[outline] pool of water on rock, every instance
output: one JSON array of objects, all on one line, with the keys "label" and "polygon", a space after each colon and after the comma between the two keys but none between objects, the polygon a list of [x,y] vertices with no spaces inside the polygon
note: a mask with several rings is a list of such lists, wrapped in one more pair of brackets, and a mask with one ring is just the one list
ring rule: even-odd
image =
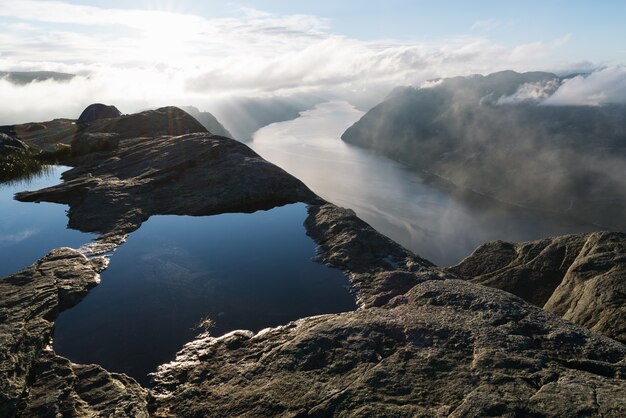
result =
[{"label": "pool of water on rock", "polygon": [[65,166],[51,166],[46,170],[28,179],[0,184],[0,278],[16,272],[38,260],[54,248],[65,246],[76,248],[91,241],[96,235],[81,232],[67,228],[66,206],[52,203],[25,203],[14,200],[15,193],[28,190],[32,191],[58,184],[62,173],[70,168]]},{"label": "pool of water on rock", "polygon": [[112,255],[110,266],[102,275],[101,284],[95,288],[75,307],[61,314],[56,322],[54,350],[78,363],[97,363],[109,370],[126,373],[144,384],[148,384],[147,374],[155,370],[158,365],[173,359],[176,351],[202,331],[197,325],[205,318],[215,321],[210,335],[219,336],[236,329],[259,330],[311,315],[348,311],[356,308],[354,299],[349,292],[349,282],[342,272],[313,261],[316,245],[306,234],[303,222],[307,215],[307,206],[299,203],[250,214],[235,213],[203,217],[173,216],[153,216]]}]

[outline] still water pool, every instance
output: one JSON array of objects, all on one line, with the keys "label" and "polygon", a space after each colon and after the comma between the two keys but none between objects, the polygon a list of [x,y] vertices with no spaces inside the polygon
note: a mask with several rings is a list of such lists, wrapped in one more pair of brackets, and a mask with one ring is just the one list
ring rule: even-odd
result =
[{"label": "still water pool", "polygon": [[64,246],[76,248],[91,241],[96,235],[84,233],[67,228],[66,206],[52,203],[25,203],[14,200],[15,193],[25,191],[33,191],[60,183],[60,175],[71,167],[59,166],[52,166],[47,170],[29,179],[8,183],[0,183],[0,278],[8,275],[28,266],[45,255],[52,249]]},{"label": "still water pool", "polygon": [[349,291],[347,278],[339,271],[313,261],[316,245],[306,234],[303,223],[307,215],[307,207],[303,204],[293,204],[251,214],[226,214],[203,217],[169,216],[154,216],[145,223],[112,256],[109,268],[103,273],[101,283],[77,306],[61,314],[56,323],[54,346],[56,352],[80,363],[97,363],[109,370],[127,373],[144,384],[148,382],[146,375],[162,363],[172,360],[178,350],[200,332],[198,325],[206,317],[216,323],[210,331],[215,337],[236,329],[259,330],[311,315],[355,310],[355,302]]}]

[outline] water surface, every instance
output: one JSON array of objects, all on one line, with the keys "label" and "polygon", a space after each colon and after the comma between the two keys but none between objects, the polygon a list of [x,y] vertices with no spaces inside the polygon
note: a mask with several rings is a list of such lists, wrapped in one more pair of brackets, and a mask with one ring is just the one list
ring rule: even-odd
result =
[{"label": "water surface", "polygon": [[381,232],[407,248],[439,265],[455,264],[482,243],[493,240],[521,241],[571,233],[593,231],[598,227],[569,220],[562,217],[503,204],[475,194],[468,196],[437,182],[428,181],[421,175],[396,162],[365,149],[349,145],[340,140],[341,134],[364,114],[345,102],[329,102],[302,113],[296,120],[272,124],[257,131],[250,146],[264,158],[279,166],[301,180],[321,197],[335,204],[355,210],[356,214]]},{"label": "water surface", "polygon": [[64,246],[76,248],[92,240],[95,235],[81,232],[67,228],[68,219],[66,213],[67,206],[51,203],[25,203],[14,200],[15,193],[25,191],[33,191],[60,183],[60,175],[71,167],[57,166],[51,166],[49,169],[29,179],[7,183],[0,183],[0,277],[6,276],[32,264],[53,249]]},{"label": "water surface", "polygon": [[218,336],[235,329],[261,330],[307,316],[353,310],[356,304],[348,289],[348,281],[341,271],[313,262],[316,245],[305,233],[303,222],[307,214],[305,204],[293,204],[266,211],[259,211],[252,214],[225,214],[205,217],[155,216],[142,225],[113,255],[108,269],[102,275],[101,284],[92,290],[80,304],[60,315],[56,323],[54,346],[56,352],[80,363],[97,363],[109,370],[127,373],[143,383],[148,383],[147,373],[154,371],[159,364],[172,360],[181,347],[199,333],[198,323],[206,317],[216,322],[210,334]]}]

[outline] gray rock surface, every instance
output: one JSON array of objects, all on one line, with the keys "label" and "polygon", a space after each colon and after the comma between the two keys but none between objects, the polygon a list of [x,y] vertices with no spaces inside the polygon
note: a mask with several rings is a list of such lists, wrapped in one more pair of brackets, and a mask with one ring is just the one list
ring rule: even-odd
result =
[{"label": "gray rock surface", "polygon": [[349,313],[309,318],[255,335],[239,331],[218,339],[205,335],[183,348],[175,361],[159,368],[152,406],[156,416],[214,417],[233,416],[303,417],[307,416],[366,417],[445,416],[449,417],[524,416],[550,417],[577,416],[623,416],[626,412],[626,346],[570,324],[507,293],[457,280],[433,280],[418,284],[403,296],[396,297],[384,308],[368,308]]},{"label": "gray rock surface", "polygon": [[0,156],[6,155],[18,152],[26,152],[30,149],[25,143],[4,133],[0,133]]},{"label": "gray rock surface", "polygon": [[382,306],[394,296],[405,292],[416,284],[426,280],[438,279],[441,273],[432,263],[412,253],[378,232],[356,216],[352,210],[340,208],[331,204],[309,206],[309,215],[305,221],[307,232],[319,246],[317,260],[323,263],[342,270],[348,274],[360,307]]},{"label": "gray rock surface", "polygon": [[460,263],[446,269],[472,282],[505,290],[519,296],[532,303],[575,323],[626,343],[626,234],[620,233],[599,232],[595,233],[571,235],[515,244],[498,241],[482,245]]},{"label": "gray rock surface", "polygon": [[134,380],[123,374],[111,373],[96,365],[86,365],[74,364],[62,357],[46,352],[39,361],[35,370],[35,381],[29,388],[27,394],[21,401],[20,415],[24,417],[49,417],[65,416],[88,417],[132,417],[141,418],[149,416],[147,408],[148,391],[140,387]]},{"label": "gray rock surface", "polygon": [[119,134],[113,133],[79,133],[71,144],[71,151],[74,156],[79,156],[94,152],[112,151],[118,148],[120,140]]},{"label": "gray rock surface", "polygon": [[197,108],[193,106],[179,106],[179,108],[190,114],[192,116],[199,122],[210,132],[215,135],[223,136],[234,139],[234,137],[217,119],[214,115],[209,112],[201,111]]},{"label": "gray rock surface", "polygon": [[97,119],[87,123],[79,123],[71,119],[59,119],[38,123],[28,123],[16,125],[0,126],[0,132],[7,133],[21,140],[35,150],[53,149],[61,145],[69,146],[83,134],[117,134],[122,139],[141,137],[155,137],[165,135],[180,135],[188,133],[207,132],[205,128],[189,114],[178,108],[170,106],[129,115],[106,119]]},{"label": "gray rock surface", "polygon": [[0,416],[14,416],[17,412],[24,416],[58,416],[53,411],[73,411],[62,416],[81,416],[83,411],[95,410],[112,412],[126,406],[131,410],[145,402],[145,391],[131,379],[110,374],[95,366],[72,365],[67,360],[57,356],[49,350],[53,329],[53,321],[61,311],[75,305],[94,286],[99,282],[99,273],[107,266],[103,258],[88,259],[76,250],[62,248],[53,251],[33,265],[0,281]]},{"label": "gray rock surface", "polygon": [[104,156],[95,155],[82,161],[78,167],[64,173],[64,183],[34,192],[19,193],[16,199],[24,201],[44,201],[69,204],[69,226],[78,230],[99,232],[107,237],[117,237],[133,231],[151,216],[159,214],[206,215],[234,211],[252,211],[300,201],[313,201],[318,199],[305,185],[279,168],[265,161],[246,146],[234,140],[205,133],[199,133],[175,137],[141,138],[121,141],[118,149]]},{"label": "gray rock surface", "polygon": [[100,119],[92,122],[81,132],[90,133],[112,133],[120,135],[120,139],[124,139],[140,137],[156,137],[166,135],[178,135],[201,132],[207,132],[206,128],[190,115],[177,107],[170,106],[109,119]]}]

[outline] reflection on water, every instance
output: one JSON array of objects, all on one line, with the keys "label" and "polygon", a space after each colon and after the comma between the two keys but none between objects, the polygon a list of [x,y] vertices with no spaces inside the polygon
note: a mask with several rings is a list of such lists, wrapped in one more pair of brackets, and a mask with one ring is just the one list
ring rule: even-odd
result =
[{"label": "reflection on water", "polygon": [[15,193],[27,190],[36,190],[60,183],[60,174],[70,168],[61,166],[51,166],[37,175],[30,176],[20,181],[15,180],[5,183],[0,183],[0,277],[13,273],[31,264],[43,256],[52,249],[64,246],[78,248],[92,239],[94,235],[82,233],[67,228],[66,206],[52,203],[24,203],[14,200]]},{"label": "reflection on water", "polygon": [[411,250],[439,265],[454,264],[470,253],[476,246],[491,240],[522,241],[569,233],[592,231],[594,227],[545,214],[501,204],[479,196],[461,196],[437,183],[427,181],[420,175],[391,160],[366,150],[349,145],[340,140],[341,134],[364,114],[345,102],[329,102],[303,113],[295,120],[273,124],[257,131],[250,146],[264,158],[279,166],[301,180],[320,196],[337,205],[353,209],[359,216],[378,230]]},{"label": "reflection on water", "polygon": [[305,204],[293,204],[266,211],[259,211],[252,214],[225,214],[205,217],[153,216],[115,252],[108,269],[102,275],[102,282],[76,307],[61,314],[56,323],[54,345],[56,352],[80,363],[98,363],[109,370],[124,372],[147,384],[146,374],[155,370],[157,365],[172,360],[176,352],[199,332],[197,324],[206,318],[216,322],[210,334],[218,336],[235,329],[249,329],[255,331],[312,315],[353,310],[356,306],[348,290],[348,281],[340,271],[314,262],[315,244],[305,233],[303,223],[307,213]]}]

